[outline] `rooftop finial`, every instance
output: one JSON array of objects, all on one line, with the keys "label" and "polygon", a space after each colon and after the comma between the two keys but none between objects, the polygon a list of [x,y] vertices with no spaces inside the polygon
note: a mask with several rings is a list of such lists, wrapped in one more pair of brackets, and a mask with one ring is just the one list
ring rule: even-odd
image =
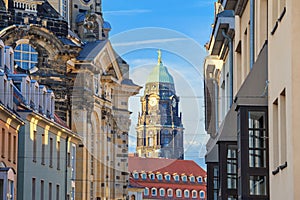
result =
[{"label": "rooftop finial", "polygon": [[160,49],[157,51],[158,55],[158,64],[162,63],[161,57],[162,58],[161,54],[161,50]]}]

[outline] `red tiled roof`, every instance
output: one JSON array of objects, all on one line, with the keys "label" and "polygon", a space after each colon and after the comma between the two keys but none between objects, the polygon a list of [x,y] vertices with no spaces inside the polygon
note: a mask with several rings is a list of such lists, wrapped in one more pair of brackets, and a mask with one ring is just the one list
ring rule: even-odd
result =
[{"label": "red tiled roof", "polygon": [[198,165],[193,161],[191,160],[177,160],[173,159],[155,158],[148,158],[132,157],[128,157],[128,166],[129,172],[137,171],[138,172],[152,172],[154,173],[158,172],[163,173],[161,174],[167,173],[171,175],[175,173],[179,175],[184,174],[188,176],[190,175],[206,177],[206,172]]}]

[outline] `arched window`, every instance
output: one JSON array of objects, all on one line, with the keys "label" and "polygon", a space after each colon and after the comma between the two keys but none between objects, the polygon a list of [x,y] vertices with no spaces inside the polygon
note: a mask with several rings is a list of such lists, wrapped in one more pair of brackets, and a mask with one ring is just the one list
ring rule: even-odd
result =
[{"label": "arched window", "polygon": [[201,199],[202,198],[205,198],[205,192],[204,191],[200,191],[199,195]]},{"label": "arched window", "polygon": [[168,197],[172,197],[173,195],[173,190],[172,189],[168,189],[167,191],[167,195]]},{"label": "arched window", "polygon": [[200,183],[202,183],[202,177],[200,176],[197,177],[197,182]]},{"label": "arched window", "polygon": [[185,190],[184,192],[184,196],[185,198],[189,198],[190,194],[189,190]]},{"label": "arched window", "polygon": [[179,175],[174,175],[174,179],[175,181],[179,181]]},{"label": "arched window", "polygon": [[182,191],[179,189],[177,189],[176,192],[176,197],[182,197]]},{"label": "arched window", "polygon": [[28,70],[29,70],[36,66],[38,62],[38,53],[31,45],[26,43],[21,43],[23,44],[18,44],[15,48],[14,59],[17,65],[23,69]]},{"label": "arched window", "polygon": [[156,179],[155,178],[155,176],[152,172],[150,175],[149,173],[149,178],[152,180]]},{"label": "arched window", "polygon": [[192,192],[192,198],[197,198],[197,192],[198,191],[194,190]]},{"label": "arched window", "polygon": [[161,181],[162,179],[162,174],[157,174],[157,179]]},{"label": "arched window", "polygon": [[145,187],[144,191],[144,195],[147,196],[149,195],[149,188]]},{"label": "arched window", "polygon": [[165,179],[168,181],[170,181],[171,177],[168,173],[166,176],[165,174]]},{"label": "arched window", "polygon": [[187,182],[187,177],[188,176],[184,175],[181,177],[183,182]]},{"label": "arched window", "polygon": [[144,181],[147,177],[147,174],[146,173],[142,173],[141,176]]},{"label": "arched window", "polygon": [[138,179],[139,177],[139,176],[138,172],[133,172],[133,175],[134,179]]},{"label": "arched window", "polygon": [[159,192],[160,194],[160,196],[165,196],[165,189],[164,188],[160,188]]},{"label": "arched window", "polygon": [[157,196],[157,189],[156,188],[152,188],[151,191],[151,195],[153,196]]},{"label": "arched window", "polygon": [[195,181],[195,177],[194,176],[190,176],[190,178],[189,176],[190,182],[194,183]]}]

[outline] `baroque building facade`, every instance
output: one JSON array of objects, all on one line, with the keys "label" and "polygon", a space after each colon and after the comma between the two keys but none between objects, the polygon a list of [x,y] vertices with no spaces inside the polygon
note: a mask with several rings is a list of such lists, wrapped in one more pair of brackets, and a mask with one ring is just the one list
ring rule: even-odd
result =
[{"label": "baroque building facade", "polygon": [[0,14],[3,19],[0,24],[0,37],[6,46],[11,46],[14,51],[15,66],[12,73],[26,73],[41,84],[46,86],[54,92],[55,112],[68,126],[82,138],[82,143],[78,146],[76,157],[75,197],[79,199],[126,199],[128,177],[127,168],[128,132],[130,124],[128,106],[128,98],[137,93],[140,88],[129,79],[127,63],[115,53],[108,39],[108,35],[111,28],[109,23],[103,20],[101,9],[101,1],[78,0],[74,1],[25,1],[21,0],[11,1],[4,1],[0,0]]},{"label": "baroque building facade", "polygon": [[141,98],[142,111],[138,117],[138,123],[136,127],[137,135],[137,143],[136,152],[141,157],[149,157],[158,158],[158,157],[174,159],[184,159],[183,132],[182,116],[179,112],[179,98],[176,94],[174,80],[168,71],[168,69],[163,64],[161,58],[161,52],[159,49],[158,54],[158,64],[154,67],[147,80],[145,87],[144,95]]}]

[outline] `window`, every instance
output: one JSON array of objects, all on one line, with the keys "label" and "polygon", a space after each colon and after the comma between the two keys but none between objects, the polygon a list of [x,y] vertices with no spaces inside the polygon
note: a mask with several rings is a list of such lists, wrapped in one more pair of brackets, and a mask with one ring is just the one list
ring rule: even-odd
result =
[{"label": "window", "polygon": [[40,196],[41,194],[40,199],[43,200],[44,198],[44,180],[41,180],[41,183]]},{"label": "window", "polygon": [[49,155],[50,153],[49,158],[49,167],[53,167],[53,138],[50,138],[49,147],[50,145],[49,149],[50,147]]},{"label": "window", "polygon": [[141,176],[144,181],[147,177],[146,173],[142,173]]},{"label": "window", "polygon": [[197,181],[198,183],[202,183],[203,181],[202,177],[200,175],[198,178],[197,176]]},{"label": "window", "polygon": [[200,191],[199,195],[201,199],[202,198],[205,198],[205,192],[204,191]]},{"label": "window", "polygon": [[184,192],[184,196],[185,198],[189,198],[190,194],[189,190],[185,190]]},{"label": "window", "polygon": [[33,131],[33,162],[36,162],[36,158],[37,154],[36,156],[37,152],[37,135],[36,131]]},{"label": "window", "polygon": [[159,193],[160,191],[160,196],[165,196],[165,189],[161,188],[160,187]]},{"label": "window", "polygon": [[13,163],[16,163],[17,153],[17,137],[15,136],[13,136]]},{"label": "window", "polygon": [[57,170],[61,169],[60,168],[60,141],[57,141]]},{"label": "window", "polygon": [[90,174],[93,175],[94,175],[94,157],[95,156],[91,155],[90,164]]},{"label": "window", "polygon": [[151,195],[153,196],[157,196],[157,189],[156,188],[152,188],[151,191]]},{"label": "window", "polygon": [[52,183],[50,181],[49,186],[49,200],[52,200]]},{"label": "window", "polygon": [[227,152],[227,188],[230,189],[237,189],[237,146],[235,145],[228,145]]},{"label": "window", "polygon": [[190,178],[190,182],[195,182],[195,177],[194,176],[190,176],[189,180]]},{"label": "window", "polygon": [[144,195],[147,196],[149,195],[149,188],[145,187],[144,191]]},{"label": "window", "polygon": [[42,159],[41,164],[44,165],[45,163],[45,142],[46,144],[45,138],[45,134],[42,134]]},{"label": "window", "polygon": [[2,128],[2,140],[1,147],[2,145],[2,150],[1,154],[3,155],[1,155],[4,159],[5,157],[5,142],[6,144],[5,139],[5,130],[6,129]]},{"label": "window", "polygon": [[280,113],[279,113],[280,133],[280,142],[281,146],[280,159],[281,165],[285,163],[287,160],[287,144],[286,139],[287,141],[286,121],[286,102],[285,91],[284,89],[280,95],[279,110]]},{"label": "window", "polygon": [[60,198],[60,186],[58,185],[56,185],[56,200],[59,200]]},{"label": "window", "polygon": [[150,179],[153,180],[155,179],[155,176],[152,172],[149,176]]},{"label": "window", "polygon": [[148,137],[148,146],[153,146],[153,137],[151,136],[152,137]]},{"label": "window", "polygon": [[139,178],[139,174],[136,172],[134,172],[133,175],[134,179],[138,179]]},{"label": "window", "polygon": [[74,145],[72,145],[72,180],[75,180],[75,176],[76,172],[75,174],[76,166],[76,146]]},{"label": "window", "polygon": [[182,191],[179,189],[177,189],[176,192],[176,197],[182,197]]},{"label": "window", "polygon": [[172,189],[168,189],[167,192],[168,197],[172,197],[173,195],[173,190]]},{"label": "window", "polygon": [[175,175],[174,178],[175,181],[179,181],[179,175]]},{"label": "window", "polygon": [[157,177],[157,179],[161,181],[162,179],[162,174],[158,174]]},{"label": "window", "polygon": [[8,136],[8,160],[11,161],[11,145],[12,147],[11,142],[11,134],[9,131]]},{"label": "window", "polygon": [[32,200],[33,200],[37,199],[35,198],[36,192],[36,179],[34,178],[32,178]]},{"label": "window", "polygon": [[16,46],[14,55],[14,59],[17,65],[23,69],[28,70],[32,69],[33,67],[37,65],[38,61],[38,52],[29,44],[20,44]]},{"label": "window", "polygon": [[165,174],[165,179],[168,181],[170,181],[171,177],[168,173],[166,176]]},{"label": "window", "polygon": [[248,113],[249,125],[249,167],[253,167],[257,168],[262,167],[266,167],[267,163],[267,153],[266,134],[266,130],[265,123],[266,125],[265,113],[263,112],[259,112],[251,111]]},{"label": "window", "polygon": [[197,192],[198,191],[194,190],[192,192],[192,198],[197,198]]},{"label": "window", "polygon": [[182,181],[185,182],[187,182],[187,176],[185,175],[182,176]]},{"label": "window", "polygon": [[250,188],[250,195],[267,195],[267,189],[266,176],[250,176],[249,180]]}]

